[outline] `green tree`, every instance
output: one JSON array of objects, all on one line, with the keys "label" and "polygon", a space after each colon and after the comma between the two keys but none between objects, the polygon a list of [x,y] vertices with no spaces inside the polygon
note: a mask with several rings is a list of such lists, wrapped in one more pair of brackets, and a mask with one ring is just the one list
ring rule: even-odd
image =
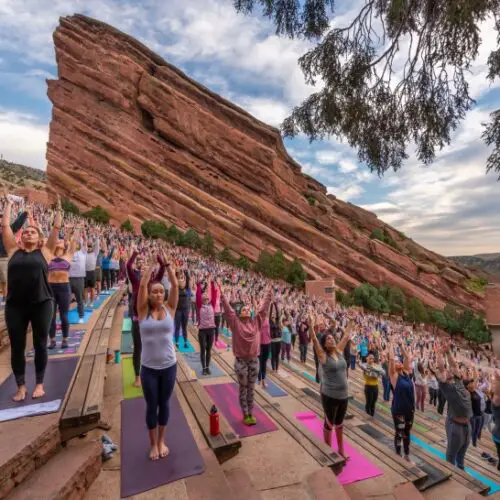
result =
[{"label": "green tree", "polygon": [[304,270],[300,261],[295,258],[288,268],[286,279],[287,282],[295,286],[302,287],[305,285],[305,281],[307,278],[307,274]]},{"label": "green tree", "polygon": [[121,224],[120,228],[124,231],[129,232],[133,232],[134,229],[132,224],[130,220],[128,218]]},{"label": "green tree", "polygon": [[[299,63],[308,83],[323,82],[322,89],[308,97],[282,124],[284,136],[295,136],[301,131],[313,141],[328,136],[338,136],[357,149],[359,159],[380,175],[390,169],[398,170],[407,158],[409,145],[415,143],[418,159],[424,164],[432,163],[438,150],[450,143],[451,133],[474,105],[468,81],[471,77],[470,66],[478,57],[483,39],[480,35],[480,24],[487,18],[494,18],[498,44],[500,0],[465,1],[449,0],[436,1],[426,0],[365,0],[353,20],[338,22],[334,14],[335,0],[279,0],[234,0],[236,11],[250,14],[258,5],[275,25],[277,35],[317,40],[318,44],[300,58]],[[495,147],[487,162],[487,170],[494,170],[500,174],[500,109],[492,113],[492,121],[485,129],[483,137],[487,145]],[[490,54],[488,79],[492,81],[500,75],[500,50],[497,46]],[[395,82],[395,72],[403,76]]]},{"label": "green tree", "polygon": [[173,244],[180,245],[182,245],[183,241],[184,234],[179,230],[175,224],[172,224],[167,230],[166,228],[165,234],[161,237],[164,239],[169,242]]},{"label": "green tree", "polygon": [[408,301],[405,316],[406,321],[418,324],[427,322],[428,317],[427,315],[427,311],[423,303],[417,298],[412,298]]},{"label": "green tree", "polygon": [[443,312],[446,321],[446,325],[445,329],[451,335],[455,335],[461,332],[459,324],[460,312],[455,306],[451,304],[447,304],[444,309]]},{"label": "green tree", "polygon": [[282,251],[278,249],[274,254],[271,261],[270,277],[274,279],[281,279],[285,280],[287,276],[288,270],[288,263]]},{"label": "green tree", "polygon": [[240,256],[235,265],[239,268],[244,270],[246,271],[250,270],[251,265],[247,257],[243,256]]},{"label": "green tree", "polygon": [[384,298],[388,306],[390,314],[394,314],[401,315],[404,313],[406,306],[406,297],[401,289],[397,288],[393,288],[388,286],[382,286],[379,291],[380,295]]},{"label": "green tree", "polygon": [[337,303],[341,304],[344,298],[345,294],[342,290],[337,288],[336,290],[335,288],[335,297],[336,303]]},{"label": "green tree", "polygon": [[230,264],[234,264],[235,263],[235,259],[228,248],[226,247],[218,254],[218,259],[223,262]]},{"label": "green tree", "polygon": [[255,265],[255,271],[261,273],[266,276],[270,276],[273,257],[270,253],[263,249],[260,254],[258,260]]},{"label": "green tree", "polygon": [[80,209],[73,203],[70,200],[64,199],[61,202],[61,206],[64,212],[76,214],[74,215],[80,215]]},{"label": "green tree", "polygon": [[215,243],[213,238],[210,232],[208,232],[204,235],[201,246],[202,251],[206,256],[210,256],[211,257],[215,256]]},{"label": "green tree", "polygon": [[189,248],[196,249],[200,249],[202,244],[202,242],[198,234],[194,229],[190,228],[183,235],[181,239],[182,240],[181,245]]},{"label": "green tree", "polygon": [[167,231],[167,227],[163,221],[149,220],[145,220],[141,225],[141,232],[145,238],[151,238],[155,239],[160,238],[165,239]]},{"label": "green tree", "polygon": [[82,214],[85,217],[91,219],[101,224],[108,224],[110,219],[110,214],[104,209],[99,205]]},{"label": "green tree", "polygon": [[478,344],[482,344],[490,341],[490,334],[483,318],[475,316],[467,325],[464,331],[464,338],[470,342]]}]

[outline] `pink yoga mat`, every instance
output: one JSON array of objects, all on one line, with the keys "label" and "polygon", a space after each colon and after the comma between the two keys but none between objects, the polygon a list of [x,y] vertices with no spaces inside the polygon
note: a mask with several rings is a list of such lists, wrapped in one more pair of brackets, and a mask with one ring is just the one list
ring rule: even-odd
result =
[{"label": "pink yoga mat", "polygon": [[253,414],[256,418],[257,424],[253,426],[248,426],[243,423],[243,418],[242,411],[239,404],[239,389],[236,383],[206,385],[204,386],[216,406],[226,419],[237,434],[241,437],[247,437],[263,433],[277,430],[276,426],[270,418],[255,404]]},{"label": "pink yoga mat", "polygon": [[[353,447],[346,442],[344,444],[345,451],[350,458],[346,463],[342,471],[337,477],[341,484],[348,484],[367,479],[379,476],[383,474],[383,470],[374,465]],[[320,439],[323,440],[323,423],[313,412],[294,413],[295,418]],[[333,431],[333,436],[332,449],[338,451],[335,435]]]}]

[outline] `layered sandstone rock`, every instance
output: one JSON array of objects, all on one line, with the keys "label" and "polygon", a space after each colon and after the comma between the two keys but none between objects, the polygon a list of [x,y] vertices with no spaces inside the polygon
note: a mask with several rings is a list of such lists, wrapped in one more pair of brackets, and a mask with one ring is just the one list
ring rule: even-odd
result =
[{"label": "layered sandstone rock", "polygon": [[[146,219],[159,218],[183,228],[192,227],[201,233],[209,230],[218,244],[255,260],[262,249],[281,248],[288,257],[299,257],[311,275],[318,277],[334,277],[341,287],[350,288],[362,282],[396,286],[434,307],[442,307],[450,300],[478,310],[483,309],[482,298],[464,289],[467,272],[444,258],[426,250],[386,225],[373,214],[327,194],[325,187],[310,177],[302,174],[300,166],[287,154],[278,131],[260,121],[191,79],[134,39],[105,24],[80,15],[61,19],[54,36],[59,79],[48,82],[48,94],[54,106],[47,155],[49,184],[63,196],[68,197],[85,209],[100,204],[119,222],[128,216],[136,225]],[[398,249],[369,238],[373,228],[383,228],[397,243]],[[307,198],[312,197],[317,201],[312,205]]]}]

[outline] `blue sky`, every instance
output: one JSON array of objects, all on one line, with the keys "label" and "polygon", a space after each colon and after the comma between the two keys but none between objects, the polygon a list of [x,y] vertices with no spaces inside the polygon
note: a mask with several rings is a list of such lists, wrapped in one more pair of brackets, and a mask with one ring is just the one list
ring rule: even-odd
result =
[{"label": "blue sky", "polygon": [[[267,19],[236,14],[229,0],[0,0],[0,153],[7,159],[45,170],[45,150],[52,107],[46,96],[45,78],[54,78],[57,73],[52,38],[59,17],[79,12],[103,20],[134,36],[194,78],[267,123],[278,126],[291,110],[315,89],[306,85],[296,61],[310,46],[306,41],[277,38]],[[500,101],[500,82],[488,83],[486,61],[490,51],[496,47],[496,33],[490,19],[482,27],[483,44],[470,78],[471,91],[478,103],[454,135],[452,144],[441,151],[432,167],[422,167],[413,155],[401,171],[388,173],[382,180],[357,161],[356,151],[334,138],[311,144],[303,137],[285,141],[287,149],[307,173],[319,180],[337,197],[373,211],[382,219],[434,251],[447,255],[500,252],[500,186],[494,174],[485,175],[485,166],[488,150],[481,141],[482,123],[488,120],[488,115]],[[363,0],[338,0],[335,24],[342,25],[349,21]]]}]

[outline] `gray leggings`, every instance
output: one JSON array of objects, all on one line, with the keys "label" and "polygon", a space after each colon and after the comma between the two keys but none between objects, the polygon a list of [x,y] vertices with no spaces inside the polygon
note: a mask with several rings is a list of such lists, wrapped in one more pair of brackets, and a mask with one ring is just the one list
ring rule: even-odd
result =
[{"label": "gray leggings", "polygon": [[245,416],[252,415],[254,403],[254,387],[258,376],[259,368],[259,362],[258,358],[248,360],[240,358],[235,358],[235,371],[238,378],[239,388],[239,399],[240,405]]},{"label": "gray leggings", "polygon": [[447,418],[446,423],[447,445],[446,456],[446,460],[455,466],[461,469],[464,469],[464,460],[466,452],[471,440],[471,429],[470,424],[459,424],[455,422],[450,418]]}]

